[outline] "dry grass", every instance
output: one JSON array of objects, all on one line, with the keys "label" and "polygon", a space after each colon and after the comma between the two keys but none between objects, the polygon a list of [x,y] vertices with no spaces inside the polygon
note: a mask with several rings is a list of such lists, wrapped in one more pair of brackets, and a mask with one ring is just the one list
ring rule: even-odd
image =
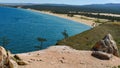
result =
[{"label": "dry grass", "polygon": [[57,44],[62,45],[60,44],[65,45],[66,45],[70,46],[75,49],[82,50],[90,50],[93,45],[95,45],[96,42],[102,39],[105,35],[109,33],[112,34],[112,35],[117,43],[119,49],[120,51],[120,23],[107,23],[105,24],[101,24],[101,25],[91,29],[80,34],[67,38],[66,41],[64,41],[62,40],[57,43]]}]

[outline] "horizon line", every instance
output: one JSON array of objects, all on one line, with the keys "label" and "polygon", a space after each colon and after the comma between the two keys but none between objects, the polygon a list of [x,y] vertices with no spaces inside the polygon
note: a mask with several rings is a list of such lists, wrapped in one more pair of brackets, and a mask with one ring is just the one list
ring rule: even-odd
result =
[{"label": "horizon line", "polygon": [[[59,4],[63,5],[61,4],[66,5],[79,5],[77,4],[70,4],[58,3],[28,3],[30,2],[26,3],[28,2],[24,3],[20,3],[16,2],[17,3],[12,3],[8,2],[10,3],[4,2],[2,3],[0,3],[1,4],[54,4],[59,5]],[[95,3],[97,4],[94,3],[92,4],[80,4],[83,5],[98,5],[111,4],[120,4],[120,3],[101,3],[99,4]]]}]

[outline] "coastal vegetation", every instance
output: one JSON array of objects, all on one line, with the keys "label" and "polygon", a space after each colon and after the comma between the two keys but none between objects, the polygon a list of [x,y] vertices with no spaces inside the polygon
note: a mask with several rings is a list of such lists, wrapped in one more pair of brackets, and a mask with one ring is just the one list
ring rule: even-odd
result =
[{"label": "coastal vegetation", "polygon": [[96,14],[91,13],[87,13],[83,12],[85,13],[76,13],[74,14],[81,15],[94,18],[105,19],[109,20],[113,22],[116,21],[120,21],[120,17],[113,16],[105,15],[101,15],[100,13]]},{"label": "coastal vegetation", "polygon": [[65,31],[64,29],[64,33],[63,31],[62,34],[64,37],[64,39],[68,38],[69,36],[66,29]]},{"label": "coastal vegetation", "polygon": [[[120,14],[120,12],[117,7],[120,5],[109,4],[101,5],[87,5],[83,6],[71,5],[58,5],[54,4],[56,5],[52,4],[42,4],[40,5],[32,5],[18,6],[11,6],[14,7],[19,7],[27,9],[33,9],[41,11],[48,11],[53,13],[62,14],[66,14],[71,17],[73,17],[75,15],[81,15],[94,18],[106,19],[112,21],[112,22],[115,21],[120,21],[120,16],[112,15],[112,16],[109,14]],[[105,14],[100,14],[103,13],[107,13],[107,15]]]},{"label": "coastal vegetation", "polygon": [[91,29],[84,32],[71,37],[67,38],[65,42],[64,39],[58,42],[57,41],[57,45],[67,45],[75,49],[80,50],[91,50],[91,49],[95,44],[95,43],[101,39],[107,34],[109,33],[112,34],[112,35],[117,43],[118,48],[120,51],[120,24],[118,23],[104,23],[106,24],[102,24]]},{"label": "coastal vegetation", "polygon": [[98,13],[107,13],[120,14],[120,10],[117,8],[120,7],[120,5],[118,4],[103,4],[93,5],[95,4],[91,5],[86,5],[82,6],[78,5],[72,5],[58,4],[38,4],[36,5],[18,5],[13,7],[19,7],[17,6],[24,8],[29,8],[38,10],[43,11],[43,10],[46,11],[50,11],[58,13],[62,13],[75,12],[83,12]]}]

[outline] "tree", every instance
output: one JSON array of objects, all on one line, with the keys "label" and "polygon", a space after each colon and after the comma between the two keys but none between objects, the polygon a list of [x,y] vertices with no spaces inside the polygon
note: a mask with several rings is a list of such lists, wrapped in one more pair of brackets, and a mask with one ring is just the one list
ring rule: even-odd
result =
[{"label": "tree", "polygon": [[42,48],[43,44],[43,42],[47,41],[45,38],[39,37],[37,39],[40,43],[41,41],[40,47],[38,48]]},{"label": "tree", "polygon": [[0,40],[0,45],[4,47],[8,45],[10,42],[9,43],[10,39],[9,39],[5,36],[3,37],[1,37]]},{"label": "tree", "polygon": [[97,19],[96,18],[95,23],[100,23],[100,21],[101,20]]},{"label": "tree", "polygon": [[63,31],[62,34],[64,37],[64,39],[68,38],[69,36],[66,29],[65,31],[64,29],[64,33]]},{"label": "tree", "polygon": [[72,14],[67,14],[67,16],[71,17],[75,16]]}]

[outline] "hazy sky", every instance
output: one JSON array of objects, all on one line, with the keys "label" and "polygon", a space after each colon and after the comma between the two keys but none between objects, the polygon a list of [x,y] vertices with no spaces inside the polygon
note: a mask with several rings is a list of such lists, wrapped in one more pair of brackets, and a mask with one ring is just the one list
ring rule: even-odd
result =
[{"label": "hazy sky", "polygon": [[78,5],[91,4],[98,4],[111,3],[120,3],[120,0],[0,0],[0,3],[49,3],[62,4],[67,4]]}]

